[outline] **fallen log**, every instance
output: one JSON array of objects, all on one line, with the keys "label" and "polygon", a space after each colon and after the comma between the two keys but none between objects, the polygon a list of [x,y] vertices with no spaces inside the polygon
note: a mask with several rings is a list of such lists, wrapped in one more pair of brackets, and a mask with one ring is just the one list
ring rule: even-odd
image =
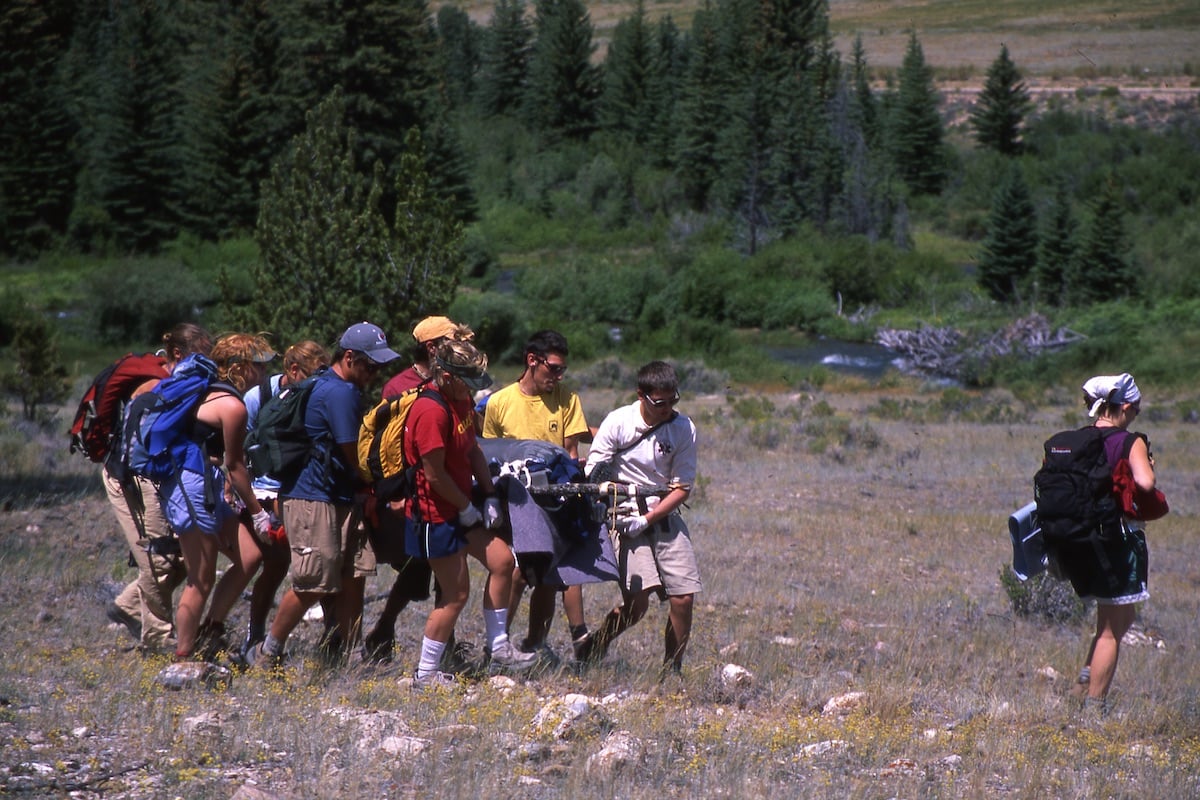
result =
[{"label": "fallen log", "polygon": [[956,378],[960,377],[965,363],[975,363],[1012,355],[1027,355],[1046,350],[1060,348],[1088,338],[1063,326],[1052,332],[1048,320],[1037,312],[1016,320],[1004,328],[984,338],[971,341],[962,333],[950,327],[922,326],[919,330],[881,329],[876,334],[876,343],[899,353],[907,366],[914,371]]}]

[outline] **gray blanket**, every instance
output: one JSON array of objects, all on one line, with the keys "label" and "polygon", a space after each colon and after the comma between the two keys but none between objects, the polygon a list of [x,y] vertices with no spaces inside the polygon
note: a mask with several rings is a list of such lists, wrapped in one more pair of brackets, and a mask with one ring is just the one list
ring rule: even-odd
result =
[{"label": "gray blanket", "polygon": [[506,500],[508,518],[513,534],[513,549],[526,580],[532,585],[548,585],[558,587],[619,580],[619,571],[606,527],[601,523],[592,523],[586,535],[581,536],[574,532],[560,531],[549,513],[535,502],[523,485],[513,477],[507,476],[497,481],[497,493]]}]

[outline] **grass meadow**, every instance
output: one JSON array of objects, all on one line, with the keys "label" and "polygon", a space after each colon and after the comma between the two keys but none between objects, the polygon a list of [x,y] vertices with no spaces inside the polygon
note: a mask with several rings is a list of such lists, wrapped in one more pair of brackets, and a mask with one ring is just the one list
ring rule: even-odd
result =
[{"label": "grass meadow", "polygon": [[[109,509],[85,469],[56,450],[42,454],[40,479],[4,483],[0,559],[0,795],[126,798],[492,797],[545,798],[835,797],[840,798],[1161,798],[1200,796],[1200,669],[1196,643],[1200,545],[1193,532],[1200,491],[1200,430],[1179,413],[1193,398],[1160,399],[1151,385],[1139,427],[1149,433],[1172,515],[1150,526],[1152,599],[1139,609],[1136,642],[1123,648],[1108,718],[1085,720],[1065,694],[1082,659],[1094,615],[1064,625],[1015,616],[998,577],[1011,557],[1004,518],[1028,500],[1042,440],[1054,430],[1083,422],[1082,410],[1065,389],[1034,398],[966,393],[894,378],[875,385],[835,378],[821,390],[794,394],[685,395],[681,409],[695,418],[701,433],[701,476],[687,514],[705,578],[683,679],[657,682],[665,610],[658,605],[590,672],[550,671],[524,682],[478,681],[446,694],[414,692],[408,685],[427,604],[401,615],[395,664],[324,669],[311,657],[317,623],[298,629],[285,678],[236,674],[229,689],[166,691],[152,682],[165,660],[131,653],[125,633],[105,624],[104,603],[132,574]],[[574,692],[592,699],[592,715],[559,737],[538,722],[539,711]],[[3,453],[60,447],[62,438],[8,427]],[[458,638],[482,644],[479,572]],[[584,592],[593,626],[617,597],[612,584]],[[392,572],[384,566],[368,588],[367,624],[377,613]],[[625,398],[596,391],[584,397],[592,421]],[[716,677],[728,663],[748,669],[754,680],[731,687]],[[550,640],[567,657],[565,623],[559,617]],[[624,756],[602,760],[620,742]]]},{"label": "grass meadow", "polygon": [[[839,51],[848,59],[855,35],[861,35],[871,68],[893,74],[903,60],[910,30],[916,30],[929,64],[945,76],[981,79],[1004,43],[1024,74],[1048,78],[1195,74],[1200,65],[1196,55],[1200,37],[1200,9],[1190,0],[1058,0],[1009,0],[999,3],[982,0],[828,0],[830,25]],[[587,4],[595,28],[598,54],[604,53],[616,23],[632,14],[636,4],[630,0]],[[658,0],[644,5],[651,20],[669,15],[682,29],[690,28],[693,14],[704,5],[696,0]],[[488,0],[455,0],[479,25],[491,19],[494,4]]]}]

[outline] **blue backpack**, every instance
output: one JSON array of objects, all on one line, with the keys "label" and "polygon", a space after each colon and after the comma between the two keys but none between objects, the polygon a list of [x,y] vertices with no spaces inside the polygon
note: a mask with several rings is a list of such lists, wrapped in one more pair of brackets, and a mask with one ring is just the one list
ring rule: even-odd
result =
[{"label": "blue backpack", "polygon": [[123,460],[130,472],[155,482],[160,482],[187,470],[203,475],[207,473],[207,455],[194,434],[196,409],[211,389],[220,388],[240,397],[235,387],[217,381],[217,365],[206,356],[194,354],[179,362],[168,379],[164,379],[152,390],[138,397],[130,404],[124,428]]}]

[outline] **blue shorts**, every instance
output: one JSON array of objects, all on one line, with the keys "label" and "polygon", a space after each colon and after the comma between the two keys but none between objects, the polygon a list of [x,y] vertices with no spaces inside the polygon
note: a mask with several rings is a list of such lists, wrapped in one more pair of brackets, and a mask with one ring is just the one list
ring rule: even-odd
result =
[{"label": "blue shorts", "polygon": [[408,517],[405,526],[405,548],[408,553],[416,555],[420,558],[431,559],[455,555],[467,547],[466,530],[454,522],[432,523],[421,521],[420,522]]},{"label": "blue shorts", "polygon": [[192,530],[215,536],[230,517],[235,517],[236,513],[223,498],[224,478],[220,468],[213,466],[208,477],[189,470],[184,470],[172,478],[161,483],[158,488],[160,504],[169,526],[177,535]]}]

